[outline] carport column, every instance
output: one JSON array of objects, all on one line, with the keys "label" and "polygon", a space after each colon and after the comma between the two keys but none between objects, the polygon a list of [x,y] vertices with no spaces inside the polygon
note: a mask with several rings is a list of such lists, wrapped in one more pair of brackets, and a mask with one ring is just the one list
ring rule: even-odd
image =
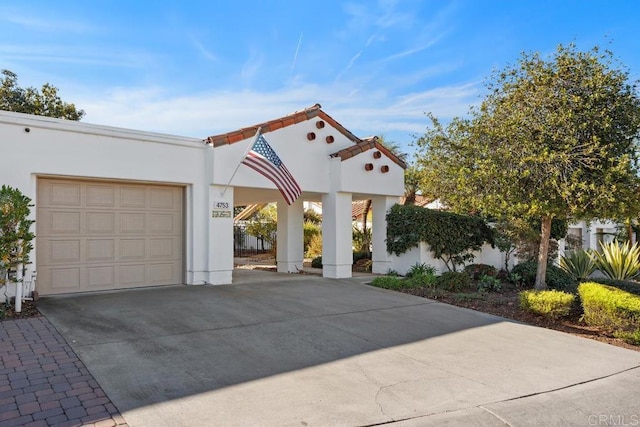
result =
[{"label": "carport column", "polygon": [[303,269],[303,255],[304,250],[303,233],[304,211],[302,198],[298,198],[292,205],[288,205],[283,201],[277,202],[277,271],[287,273],[297,273]]},{"label": "carport column", "polygon": [[352,250],[352,193],[334,192],[322,196],[322,230],[323,250],[322,254],[323,272],[323,277],[334,278],[347,278],[352,276],[352,265],[353,261]]},{"label": "carport column", "polygon": [[[234,241],[233,243],[233,195],[234,191],[233,187],[229,187],[224,191],[224,186],[216,185],[211,185],[209,191],[209,208],[207,213],[209,222],[209,231],[208,240],[209,244],[208,263],[209,284],[231,284],[232,282]],[[226,193],[222,196],[223,191]]]},{"label": "carport column", "polygon": [[386,240],[387,226],[386,215],[388,211],[394,204],[398,202],[398,197],[374,196],[372,199],[372,214],[373,218],[372,227],[372,272],[382,274],[386,273],[391,267],[391,258],[386,249]]}]

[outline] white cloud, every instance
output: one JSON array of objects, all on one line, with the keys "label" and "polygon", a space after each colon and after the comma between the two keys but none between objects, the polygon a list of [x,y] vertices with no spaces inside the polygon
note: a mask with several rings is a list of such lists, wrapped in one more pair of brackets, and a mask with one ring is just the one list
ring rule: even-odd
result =
[{"label": "white cloud", "polygon": [[324,110],[353,132],[361,136],[393,132],[422,132],[427,122],[423,113],[430,111],[444,119],[466,114],[469,105],[477,100],[478,89],[476,84],[469,83],[435,89],[389,98],[384,91],[360,92],[357,98],[346,99],[343,94],[349,89],[347,84],[334,84],[327,86],[308,84],[269,92],[247,91],[234,92],[220,91],[189,96],[167,97],[164,90],[156,87],[142,88],[118,88],[102,93],[78,93],[69,95],[79,107],[85,109],[87,122],[196,137],[202,137],[227,132],[267,120],[277,118],[317,103],[321,104]]}]

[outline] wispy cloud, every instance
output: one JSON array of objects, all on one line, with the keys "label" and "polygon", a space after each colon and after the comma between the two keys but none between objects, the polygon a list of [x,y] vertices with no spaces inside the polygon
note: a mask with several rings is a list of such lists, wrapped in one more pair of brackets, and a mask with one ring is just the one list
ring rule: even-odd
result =
[{"label": "wispy cloud", "polygon": [[86,34],[97,30],[96,26],[80,20],[70,20],[60,16],[51,15],[45,16],[41,13],[28,13],[24,11],[19,12],[10,7],[0,7],[0,22],[4,22],[8,24],[19,26],[32,31],[51,33],[61,31],[78,34]]},{"label": "wispy cloud", "polygon": [[88,112],[85,121],[89,122],[197,137],[204,137],[233,130],[262,121],[276,118],[319,102],[327,112],[337,118],[351,130],[362,136],[394,132],[414,133],[423,131],[426,125],[425,112],[432,111],[445,120],[457,115],[465,115],[469,105],[477,101],[479,86],[475,83],[467,83],[394,97],[382,90],[363,92],[356,98],[347,99],[344,95],[350,88],[349,84],[316,85],[312,84],[284,88],[274,91],[256,91],[248,90],[236,92],[220,91],[185,97],[172,97],[167,95],[165,90],[157,87],[137,88],[114,88],[101,93],[81,93],[71,94],[76,104]]},{"label": "wispy cloud", "polygon": [[210,50],[205,47],[200,40],[198,40],[195,36],[191,35],[190,39],[192,43],[198,52],[206,59],[210,61],[216,61],[217,59],[216,55]]},{"label": "wispy cloud", "polygon": [[300,35],[296,48],[294,56],[292,62],[289,79],[291,80],[296,63],[301,45],[303,36],[303,34],[301,31]]},{"label": "wispy cloud", "polygon": [[146,53],[133,51],[123,52],[115,48],[106,47],[102,49],[94,47],[94,48],[75,47],[67,45],[26,45],[0,44],[0,59],[7,61],[23,61],[49,63],[60,63],[94,65],[117,67],[139,67],[150,63],[152,57]]}]

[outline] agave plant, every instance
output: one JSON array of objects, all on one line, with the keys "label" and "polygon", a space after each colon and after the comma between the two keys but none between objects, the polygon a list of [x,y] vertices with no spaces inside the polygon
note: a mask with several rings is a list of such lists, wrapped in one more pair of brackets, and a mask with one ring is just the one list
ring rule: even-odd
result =
[{"label": "agave plant", "polygon": [[590,251],[581,250],[574,251],[568,256],[562,256],[559,260],[559,266],[575,280],[578,281],[584,281],[593,273],[596,268],[596,263]]},{"label": "agave plant", "polygon": [[629,245],[625,243],[620,243],[616,240],[608,243],[600,243],[602,253],[597,252],[593,252],[593,258],[597,268],[610,278],[616,280],[624,280],[631,279],[637,276],[640,271],[640,248],[637,244]]}]

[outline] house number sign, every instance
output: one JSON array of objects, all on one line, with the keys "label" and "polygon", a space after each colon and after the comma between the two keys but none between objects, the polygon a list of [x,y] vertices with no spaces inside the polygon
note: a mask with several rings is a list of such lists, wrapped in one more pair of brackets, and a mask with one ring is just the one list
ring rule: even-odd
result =
[{"label": "house number sign", "polygon": [[214,201],[213,204],[212,214],[212,218],[232,218],[232,208],[230,202],[224,201]]}]

